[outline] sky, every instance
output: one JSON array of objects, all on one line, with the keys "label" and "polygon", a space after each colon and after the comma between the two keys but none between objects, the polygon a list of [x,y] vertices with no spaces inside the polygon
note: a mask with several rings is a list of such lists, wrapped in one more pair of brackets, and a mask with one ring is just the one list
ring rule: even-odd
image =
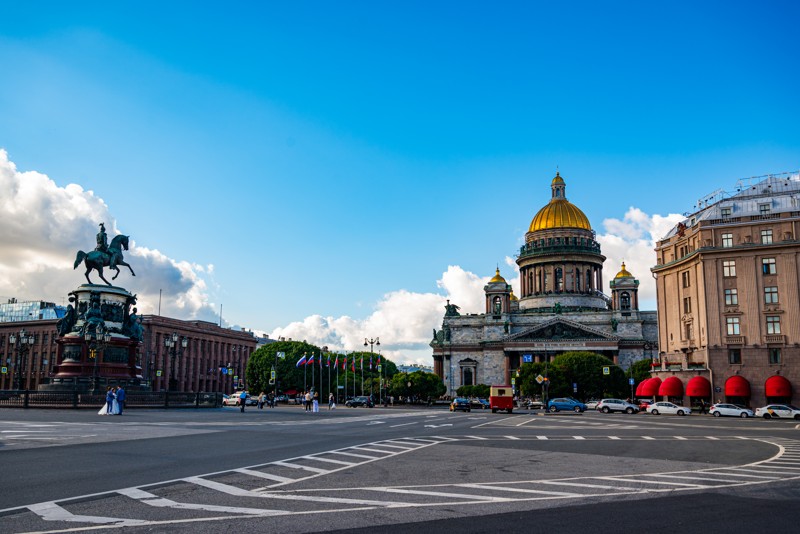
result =
[{"label": "sky", "polygon": [[124,272],[113,282],[139,295],[139,311],[223,324],[345,350],[363,350],[364,337],[380,337],[382,353],[401,363],[431,364],[431,329],[440,328],[447,298],[467,312],[483,312],[483,287],[497,268],[520,294],[515,257],[534,214],[550,200],[550,182],[558,169],[567,184],[567,198],[587,214],[605,256],[605,285],[623,262],[640,281],[640,308],[655,309],[655,288],[649,269],[655,262],[654,244],[704,195],[735,188],[737,180],[800,169],[799,50],[795,32],[800,8],[796,2],[621,2],[318,1],[231,2],[0,2],[0,299],[64,301],[85,280],[82,268],[72,270],[76,252],[93,250],[99,222],[105,222],[109,236],[129,234],[132,246],[125,256],[137,275]]}]

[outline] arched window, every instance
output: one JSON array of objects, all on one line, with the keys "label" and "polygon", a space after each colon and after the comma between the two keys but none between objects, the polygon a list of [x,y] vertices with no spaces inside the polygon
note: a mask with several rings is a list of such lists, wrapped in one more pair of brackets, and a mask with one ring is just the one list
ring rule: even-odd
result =
[{"label": "arched window", "polygon": [[576,268],[575,274],[576,286],[576,291],[579,292],[581,291],[581,274],[580,270]]},{"label": "arched window", "polygon": [[493,310],[495,314],[500,314],[502,311],[502,302],[500,297],[496,296],[493,301]]},{"label": "arched window", "polygon": [[622,310],[630,310],[631,303],[630,302],[630,296],[628,292],[622,292],[620,295],[620,306]]},{"label": "arched window", "polygon": [[470,368],[464,368],[463,371],[463,378],[462,385],[469,386],[473,385],[473,370]]},{"label": "arched window", "polygon": [[586,290],[588,291],[590,290],[592,286],[591,282],[592,278],[592,274],[591,269],[587,269],[586,274]]},{"label": "arched window", "polygon": [[555,290],[558,291],[563,291],[563,272],[561,268],[560,267],[555,269]]}]

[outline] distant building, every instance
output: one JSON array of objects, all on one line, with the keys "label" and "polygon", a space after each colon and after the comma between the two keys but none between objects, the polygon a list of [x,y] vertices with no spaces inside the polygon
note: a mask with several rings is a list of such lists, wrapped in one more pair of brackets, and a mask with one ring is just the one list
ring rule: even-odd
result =
[{"label": "distant building", "polygon": [[397,368],[398,372],[403,373],[411,373],[415,372],[420,371],[427,373],[433,373],[434,371],[433,367],[429,366],[419,365],[398,365]]},{"label": "distant building", "polygon": [[800,177],[796,172],[738,183],[733,192],[719,191],[701,200],[695,210],[657,243],[657,265],[652,268],[657,284],[660,352],[653,368],[655,377],[662,381],[658,394],[696,402],[700,400],[723,401],[759,406],[772,402],[791,402],[800,382],[800,266]]},{"label": "distant building", "polygon": [[0,303],[0,322],[15,322],[35,320],[58,319],[64,316],[66,308],[49,302],[41,301],[24,301],[20,302],[13,298],[6,303]]},{"label": "distant building", "polygon": [[456,305],[448,303],[440,332],[435,330],[431,343],[435,372],[444,382],[451,397],[461,385],[488,384],[510,384],[515,370],[527,362],[544,362],[566,351],[591,351],[602,355],[626,369],[634,361],[651,357],[657,351],[657,321],[655,311],[639,311],[638,290],[639,281],[623,265],[610,284],[611,296],[603,294],[603,266],[605,259],[586,215],[566,198],[566,183],[558,173],[551,182],[551,199],[533,218],[517,258],[521,282],[521,295],[518,299],[498,270],[485,287],[485,313],[461,315]]}]

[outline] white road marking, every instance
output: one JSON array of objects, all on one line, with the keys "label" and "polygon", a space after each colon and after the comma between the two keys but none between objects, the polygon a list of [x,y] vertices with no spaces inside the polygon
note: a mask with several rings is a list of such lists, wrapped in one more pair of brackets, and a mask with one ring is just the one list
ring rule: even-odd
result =
[{"label": "white road marking", "polygon": [[294,479],[280,476],[260,471],[243,468],[239,469],[235,469],[234,471],[250,476],[272,480],[278,482],[290,482],[296,480]]},{"label": "white road marking", "polygon": [[511,436],[503,436],[507,439],[512,440],[520,440],[520,438],[519,437]]},{"label": "white road marking", "polygon": [[409,422],[411,423],[406,423],[395,425],[390,425],[390,428],[394,428],[399,427],[411,425],[418,424],[417,422]]},{"label": "white road marking", "polygon": [[573,493],[549,491],[507,487],[483,484],[457,484],[456,487],[462,487],[476,489],[495,491],[501,491],[522,493],[541,494],[575,497],[582,494]]},{"label": "white road marking", "polygon": [[179,509],[198,510],[236,514],[263,516],[284,515],[289,511],[283,510],[271,510],[267,509],[223,506],[206,504],[182,503],[161,497],[145,491],[133,488],[118,491],[119,494],[129,497],[149,506]]},{"label": "white road marking", "polygon": [[332,463],[342,465],[350,466],[357,465],[359,462],[347,462],[328,458],[324,458],[317,456],[311,455],[301,457],[303,458],[311,460]]},{"label": "white road marking", "polygon": [[546,440],[550,439],[546,436],[543,436],[539,435],[541,436],[537,436],[535,437],[539,440]]},{"label": "white road marking", "polygon": [[277,465],[291,468],[296,469],[300,469],[321,474],[329,473],[331,471],[324,469],[316,468],[284,461],[279,461],[277,462],[273,462],[273,465]]},{"label": "white road marking", "polygon": [[335,454],[366,459],[374,460],[375,459],[379,457],[355,453],[342,451],[330,451],[329,454]]}]

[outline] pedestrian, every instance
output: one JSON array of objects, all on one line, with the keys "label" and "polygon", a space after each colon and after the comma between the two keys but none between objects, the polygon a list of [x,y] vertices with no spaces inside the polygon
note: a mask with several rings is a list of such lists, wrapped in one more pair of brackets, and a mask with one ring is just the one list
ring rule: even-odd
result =
[{"label": "pedestrian", "polygon": [[312,397],[310,391],[307,390],[304,399],[305,411],[311,411],[312,403]]},{"label": "pedestrian", "polygon": [[318,414],[319,410],[319,393],[315,391],[313,398],[313,412]]},{"label": "pedestrian", "polygon": [[240,410],[243,414],[245,411],[245,407],[247,399],[247,395],[246,391],[243,390],[239,395],[240,401]]},{"label": "pedestrian", "polygon": [[106,412],[108,414],[114,414],[113,406],[113,402],[115,398],[114,389],[110,386],[107,387],[106,402],[107,407]]},{"label": "pedestrian", "polygon": [[263,407],[266,401],[266,396],[264,392],[262,391],[258,399],[258,407],[259,409],[263,409]]},{"label": "pedestrian", "polygon": [[329,393],[328,404],[328,410],[334,409],[335,408],[335,404],[333,392]]},{"label": "pedestrian", "polygon": [[126,393],[122,386],[118,386],[116,394],[118,403],[119,415],[122,415],[125,407],[126,397]]}]

